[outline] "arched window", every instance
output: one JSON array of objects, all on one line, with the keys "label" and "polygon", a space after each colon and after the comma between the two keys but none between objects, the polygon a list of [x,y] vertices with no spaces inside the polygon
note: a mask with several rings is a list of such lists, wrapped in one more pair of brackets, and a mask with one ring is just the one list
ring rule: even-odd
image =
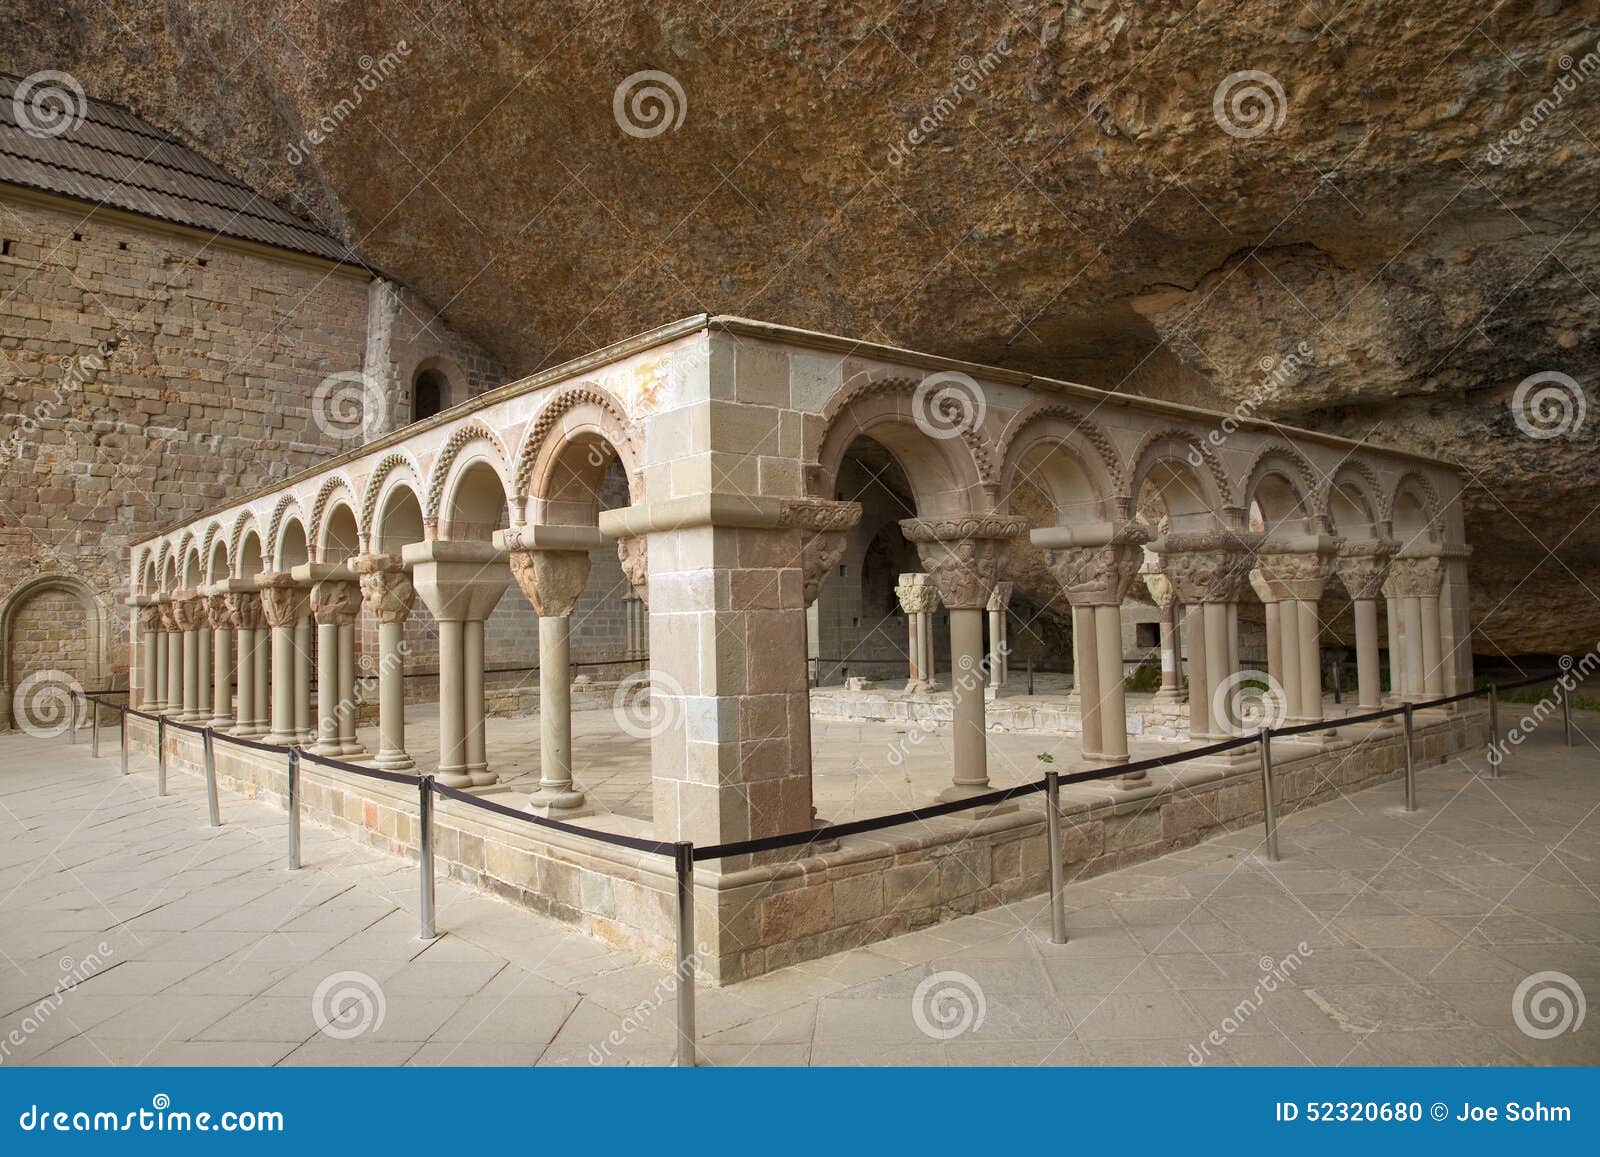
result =
[{"label": "arched window", "polygon": [[413,384],[413,410],[412,421],[418,421],[433,416],[445,408],[445,400],[449,395],[449,379],[437,368],[425,368],[418,373]]}]

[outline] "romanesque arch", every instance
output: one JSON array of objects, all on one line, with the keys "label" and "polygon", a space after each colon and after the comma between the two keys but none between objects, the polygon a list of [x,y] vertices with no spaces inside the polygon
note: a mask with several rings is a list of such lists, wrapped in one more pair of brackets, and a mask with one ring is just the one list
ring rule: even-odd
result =
[{"label": "romanesque arch", "polygon": [[[109,662],[110,612],[89,582],[74,575],[62,574],[45,574],[23,581],[0,602],[0,729],[12,725],[13,695],[21,681],[36,672],[59,669],[66,679],[60,680],[64,687],[75,678],[84,689],[96,690],[105,688]],[[75,634],[72,623],[57,624],[57,633],[63,637],[51,653],[54,663],[48,666],[28,662],[28,656],[18,654],[16,627],[29,610],[52,595],[61,596],[77,604],[83,619],[82,673],[63,669],[59,651],[66,638]],[[31,667],[31,671],[20,669],[19,660]]]},{"label": "romanesque arch", "polygon": [[423,510],[425,519],[436,524],[447,505],[447,499],[458,488],[461,477],[474,465],[482,463],[493,469],[500,481],[503,492],[508,498],[513,493],[508,456],[499,438],[489,427],[478,421],[471,421],[453,431],[439,451],[429,473]]},{"label": "romanesque arch", "polygon": [[[528,517],[530,500],[593,505],[612,456],[621,462],[633,504],[643,501],[642,455],[623,407],[611,393],[590,382],[559,390],[543,405],[526,433],[516,460],[513,495]],[[559,512],[554,519],[540,517],[539,521],[563,521]]]},{"label": "romanesque arch", "polygon": [[1008,499],[1018,485],[1030,481],[1050,497],[1060,517],[1074,522],[1108,517],[1107,500],[1128,496],[1128,480],[1115,446],[1104,430],[1071,406],[1057,401],[1039,401],[1026,407],[1012,418],[1001,438],[998,454],[1001,463],[1000,490]]}]

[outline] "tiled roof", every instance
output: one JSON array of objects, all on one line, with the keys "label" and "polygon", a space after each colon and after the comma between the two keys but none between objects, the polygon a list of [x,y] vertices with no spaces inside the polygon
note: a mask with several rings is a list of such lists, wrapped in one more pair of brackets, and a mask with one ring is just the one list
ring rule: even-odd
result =
[{"label": "tiled roof", "polygon": [[29,107],[14,100],[19,78],[0,72],[0,181],[92,202],[186,226],[344,263],[360,264],[360,260],[329,235],[264,198],[176,138],[115,105],[69,93],[69,112],[81,108],[83,116],[76,124],[56,122],[63,130],[54,135],[33,134],[19,126],[18,115],[30,117]]}]

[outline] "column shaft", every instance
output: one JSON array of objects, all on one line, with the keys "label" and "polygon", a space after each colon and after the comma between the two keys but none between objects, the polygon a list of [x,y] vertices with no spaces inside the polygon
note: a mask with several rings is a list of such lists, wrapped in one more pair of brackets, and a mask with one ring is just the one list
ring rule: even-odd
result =
[{"label": "column shaft", "polygon": [[1323,720],[1323,714],[1320,657],[1320,633],[1317,604],[1309,600],[1298,600],[1296,612],[1297,626],[1299,637],[1300,687],[1299,713],[1307,722]]},{"label": "column shaft", "polygon": [[267,628],[258,625],[252,632],[252,662],[254,669],[254,706],[252,712],[252,734],[262,734],[269,725],[271,686],[271,680],[269,670],[272,660],[273,645]]},{"label": "column shaft", "polygon": [[574,790],[571,760],[571,725],[570,616],[545,615],[539,618],[540,715],[540,785],[529,801],[530,807],[541,812],[570,811],[582,805],[585,796]]},{"label": "column shaft", "polygon": [[1422,626],[1421,599],[1413,596],[1402,598],[1401,605],[1402,629],[1405,642],[1405,693],[1408,698],[1419,700],[1425,697],[1424,667],[1425,655]]},{"label": "column shaft", "polygon": [[230,666],[232,655],[232,630],[226,627],[216,627],[212,633],[213,652],[212,665],[212,724],[219,728],[228,728],[233,726],[232,684]]},{"label": "column shaft", "polygon": [[466,769],[475,787],[495,783],[496,776],[487,768],[486,750],[484,683],[484,620],[467,620],[463,625],[463,673],[462,678],[466,759]]},{"label": "column shaft", "polygon": [[379,717],[380,749],[374,762],[378,767],[388,770],[409,770],[416,764],[405,749],[405,694],[403,650],[404,622],[381,622],[379,626]]},{"label": "column shaft", "polygon": [[1369,598],[1361,598],[1353,601],[1355,623],[1358,678],[1358,710],[1364,712],[1378,709],[1381,704],[1381,690],[1376,600]]},{"label": "column shaft", "polygon": [[1103,759],[1108,762],[1125,762],[1128,757],[1127,719],[1120,612],[1120,606],[1102,605],[1089,608],[1094,618],[1097,654],[1100,709],[1101,748]]},{"label": "column shaft", "polygon": [[199,635],[197,630],[184,630],[182,634],[182,712],[180,718],[186,721],[199,719],[199,692],[200,678],[199,655]]},{"label": "column shaft", "polygon": [[248,627],[240,627],[236,633],[236,662],[238,677],[238,704],[234,732],[242,736],[259,734],[255,712],[256,674],[254,653],[256,631]]},{"label": "column shaft", "polygon": [[1191,739],[1201,741],[1208,739],[1212,728],[1210,706],[1208,660],[1204,627],[1203,605],[1197,604],[1185,608],[1186,646],[1189,674],[1188,687],[1190,730]]},{"label": "column shaft", "polygon": [[1421,631],[1423,678],[1423,691],[1426,698],[1438,698],[1444,695],[1444,674],[1441,638],[1440,601],[1437,596],[1427,596],[1418,600]]},{"label": "column shaft", "polygon": [[331,622],[320,622],[316,624],[317,644],[316,660],[317,674],[317,706],[316,741],[312,750],[321,755],[336,756],[341,752],[338,731],[338,624]]},{"label": "column shaft", "polygon": [[159,663],[160,637],[158,632],[144,630],[141,636],[143,678],[139,707],[147,712],[158,708],[160,699],[158,667]]},{"label": "column shaft", "polygon": [[1265,627],[1267,655],[1267,671],[1269,678],[1283,685],[1283,665],[1281,613],[1278,600],[1264,601]]},{"label": "column shaft", "polygon": [[1088,606],[1073,606],[1072,611],[1074,648],[1075,690],[1079,698],[1082,751],[1086,759],[1101,761],[1104,751],[1102,700],[1100,689],[1099,654],[1094,608]]},{"label": "column shaft", "polygon": [[210,628],[200,628],[195,632],[197,639],[197,678],[198,682],[196,719],[201,722],[209,721],[213,714],[213,634]]},{"label": "column shaft", "polygon": [[315,738],[311,715],[312,710],[310,690],[313,644],[312,620],[307,614],[296,623],[291,632],[291,645],[293,654],[292,677],[293,712],[291,725],[299,743],[309,745]]},{"label": "column shaft", "polygon": [[951,641],[951,680],[953,701],[954,763],[953,787],[948,795],[968,795],[988,789],[986,746],[985,699],[980,673],[983,660],[983,610],[977,607],[949,609]]},{"label": "column shaft", "polygon": [[459,788],[470,786],[472,781],[466,770],[463,669],[464,624],[460,621],[443,620],[438,622],[439,654],[439,736],[440,752],[437,773],[440,783]]},{"label": "column shaft", "polygon": [[1300,721],[1302,695],[1300,686],[1303,668],[1300,656],[1301,635],[1298,624],[1298,603],[1290,598],[1278,601],[1280,660],[1280,683],[1283,695],[1283,711],[1286,718],[1296,722]]},{"label": "column shaft", "polygon": [[287,624],[272,627],[270,633],[271,657],[271,706],[270,729],[266,738],[268,743],[287,744],[298,742],[295,721],[295,627]]},{"label": "column shaft", "polygon": [[1237,722],[1227,696],[1218,697],[1218,692],[1226,683],[1229,673],[1228,604],[1216,602],[1203,603],[1208,692],[1211,697],[1211,734],[1213,738],[1224,738],[1230,736]]},{"label": "column shaft", "polygon": [[356,658],[355,649],[355,623],[347,621],[338,625],[338,732],[341,754],[346,759],[366,755],[357,737],[357,699],[355,689]]},{"label": "column shaft", "polygon": [[1005,612],[991,609],[988,613],[989,625],[989,665],[988,682],[990,687],[999,688],[1001,681],[1003,647],[1002,626]]}]

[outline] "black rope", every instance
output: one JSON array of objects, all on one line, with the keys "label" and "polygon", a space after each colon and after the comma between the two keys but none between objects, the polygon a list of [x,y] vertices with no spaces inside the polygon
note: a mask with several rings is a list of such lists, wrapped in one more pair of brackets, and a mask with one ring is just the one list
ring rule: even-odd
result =
[{"label": "black rope", "polygon": [[675,844],[601,831],[525,812],[439,783],[435,780],[432,788],[438,795],[513,819],[622,847],[646,853],[671,857],[675,855]]}]

